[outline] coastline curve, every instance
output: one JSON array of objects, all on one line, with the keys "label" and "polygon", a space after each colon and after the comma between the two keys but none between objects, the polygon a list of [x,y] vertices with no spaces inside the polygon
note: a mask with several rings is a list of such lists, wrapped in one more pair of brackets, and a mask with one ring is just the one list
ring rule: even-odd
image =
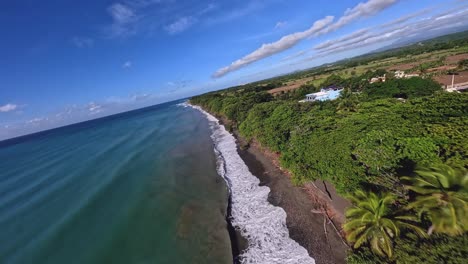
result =
[{"label": "coastline curve", "polygon": [[218,159],[217,173],[226,181],[231,197],[231,223],[248,242],[248,246],[239,256],[240,263],[272,264],[276,263],[301,264],[315,264],[315,260],[310,256],[306,249],[290,238],[286,222],[286,212],[280,207],[274,206],[268,202],[269,187],[259,185],[259,179],[253,175],[237,152],[236,138],[227,131],[223,125],[219,124],[219,120],[199,107],[185,103],[185,106],[192,107],[205,115],[209,122],[212,133],[211,137],[214,144],[214,150]]}]

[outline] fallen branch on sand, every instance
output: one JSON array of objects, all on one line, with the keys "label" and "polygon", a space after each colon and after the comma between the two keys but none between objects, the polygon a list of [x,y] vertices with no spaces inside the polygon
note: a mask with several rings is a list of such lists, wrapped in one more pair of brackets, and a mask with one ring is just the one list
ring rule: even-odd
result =
[{"label": "fallen branch on sand", "polygon": [[341,232],[340,231],[336,226],[330,217],[326,209],[322,208],[324,207],[322,205],[319,210],[311,210],[312,213],[321,214],[324,216],[324,229],[325,235],[328,242],[328,236],[326,226],[326,219],[328,219],[328,223],[331,224],[337,234],[340,238],[342,242],[345,246],[349,248],[350,247],[344,239]]}]

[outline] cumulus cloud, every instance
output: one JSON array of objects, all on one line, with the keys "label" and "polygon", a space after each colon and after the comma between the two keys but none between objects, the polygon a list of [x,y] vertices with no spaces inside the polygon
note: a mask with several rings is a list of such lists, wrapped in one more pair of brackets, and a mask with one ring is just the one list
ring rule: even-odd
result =
[{"label": "cumulus cloud", "polygon": [[172,23],[168,25],[164,28],[169,34],[175,34],[180,33],[186,30],[196,23],[197,19],[193,17],[189,16],[185,17],[182,17]]},{"label": "cumulus cloud", "polygon": [[275,42],[267,44],[263,44],[260,48],[244,57],[234,62],[230,65],[226,67],[220,69],[213,74],[213,78],[218,78],[223,76],[230,72],[237,70],[256,61],[270,56],[292,47],[302,40],[313,35],[322,30],[333,21],[334,18],[332,16],[328,16],[323,19],[316,21],[308,30],[291,34],[283,37],[279,40]]},{"label": "cumulus cloud", "polygon": [[13,111],[19,107],[15,104],[8,103],[2,106],[0,106],[0,112],[8,112]]},{"label": "cumulus cloud", "polygon": [[362,2],[352,8],[346,10],[343,16],[342,16],[333,24],[334,16],[329,16],[315,22],[312,27],[305,31],[301,32],[297,32],[283,37],[274,43],[264,44],[258,49],[244,57],[234,62],[229,65],[218,70],[211,76],[215,78],[219,78],[231,72],[235,71],[252,63],[283,51],[294,46],[303,39],[328,33],[336,30],[358,19],[372,16],[385,9],[397,2],[397,0],[368,0],[366,3]]}]

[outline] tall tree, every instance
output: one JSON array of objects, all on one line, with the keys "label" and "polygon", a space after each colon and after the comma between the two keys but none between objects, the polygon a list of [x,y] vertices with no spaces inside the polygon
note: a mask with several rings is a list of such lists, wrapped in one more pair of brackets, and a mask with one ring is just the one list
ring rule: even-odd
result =
[{"label": "tall tree", "polygon": [[415,217],[410,215],[399,214],[394,210],[393,206],[396,200],[395,196],[387,193],[379,195],[371,192],[369,193],[359,190],[354,195],[349,197],[354,206],[346,211],[348,222],[343,225],[348,242],[354,244],[354,248],[358,248],[365,244],[369,244],[372,251],[377,255],[391,257],[393,256],[393,239],[400,235],[401,229],[409,229],[421,236],[425,236],[425,231],[414,224]]},{"label": "tall tree", "polygon": [[415,198],[414,202],[410,203],[409,208],[413,208],[419,211],[420,215],[427,215],[432,224],[428,231],[429,235],[433,232],[444,233],[454,236],[459,235],[468,230],[468,171],[464,169],[454,169],[446,165],[438,165],[428,168],[421,168],[416,171],[417,176],[411,177],[401,177],[406,183],[406,187],[415,193]]}]

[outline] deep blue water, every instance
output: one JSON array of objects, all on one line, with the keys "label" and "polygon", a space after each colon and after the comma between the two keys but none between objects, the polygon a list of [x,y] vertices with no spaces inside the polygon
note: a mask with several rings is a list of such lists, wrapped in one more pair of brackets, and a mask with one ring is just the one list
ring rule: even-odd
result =
[{"label": "deep blue water", "polygon": [[232,255],[225,217],[227,204],[227,190],[224,180],[216,173],[216,160],[207,119],[197,110],[178,106],[174,102],[61,128],[0,143],[0,263],[232,263]]}]

